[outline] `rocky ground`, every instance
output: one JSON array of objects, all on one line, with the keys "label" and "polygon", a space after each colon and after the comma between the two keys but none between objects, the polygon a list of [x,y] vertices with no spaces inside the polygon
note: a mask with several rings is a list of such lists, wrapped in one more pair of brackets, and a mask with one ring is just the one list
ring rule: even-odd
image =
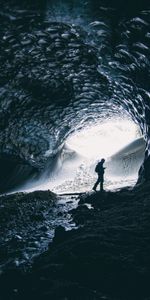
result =
[{"label": "rocky ground", "polygon": [[50,242],[53,239],[55,228],[60,224],[70,229],[75,225],[72,221],[71,215],[67,211],[77,205],[76,200],[73,201],[70,196],[64,199],[49,191],[37,191],[32,193],[18,193],[0,197],[0,271],[2,272],[7,269],[16,268],[29,268],[32,263],[32,259],[47,249]]},{"label": "rocky ground", "polygon": [[1,274],[1,291],[2,299],[13,299],[17,300],[32,299],[59,299],[68,300],[81,299],[85,300],[89,299],[132,300],[150,300],[150,289],[149,285],[150,271],[150,204],[149,184],[137,187],[134,190],[124,189],[114,192],[93,193],[80,196],[79,206],[71,211],[74,220],[79,227],[70,231],[66,231],[62,226],[56,227],[54,240],[49,245],[49,249],[35,259],[31,269],[25,271],[12,268]]}]

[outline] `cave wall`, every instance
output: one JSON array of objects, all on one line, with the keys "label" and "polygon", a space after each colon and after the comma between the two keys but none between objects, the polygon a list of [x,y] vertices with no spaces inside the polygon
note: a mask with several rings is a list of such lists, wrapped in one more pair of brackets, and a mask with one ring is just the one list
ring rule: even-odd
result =
[{"label": "cave wall", "polygon": [[[1,28],[0,35],[1,40],[0,71],[0,158],[5,157],[8,163],[11,159],[11,165],[28,165],[31,172],[35,170],[40,172],[53,157],[69,133],[76,128],[81,127],[87,123],[105,118],[107,114],[113,115],[126,110],[139,125],[146,141],[145,161],[140,170],[140,178],[150,179],[149,165],[150,135],[149,73],[150,65],[150,27],[149,22],[150,18],[149,5],[146,1],[133,3],[116,1],[88,1],[82,4],[78,1],[55,1],[37,2],[24,0],[21,4],[17,1],[2,1],[0,17]],[[20,174],[19,177],[28,178],[29,173],[25,176]],[[4,167],[1,167],[1,176],[3,176]],[[122,4],[125,9],[120,9]]]}]

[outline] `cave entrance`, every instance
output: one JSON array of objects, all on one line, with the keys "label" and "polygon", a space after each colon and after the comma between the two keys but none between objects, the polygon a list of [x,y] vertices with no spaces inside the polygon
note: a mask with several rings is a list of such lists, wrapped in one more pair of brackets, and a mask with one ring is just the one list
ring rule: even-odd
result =
[{"label": "cave entrance", "polygon": [[117,118],[119,119],[112,119],[104,121],[100,123],[92,124],[78,131],[76,131],[67,139],[66,144],[71,148],[81,155],[87,158],[96,160],[102,157],[108,158],[131,142],[141,136],[139,128],[132,120],[128,119],[123,119]]},{"label": "cave entrance", "polygon": [[70,133],[55,157],[52,172],[49,173],[50,166],[47,166],[47,170],[38,181],[27,183],[21,190],[29,191],[40,190],[50,190],[56,193],[74,193],[91,191],[94,183],[96,181],[97,175],[95,172],[95,166],[101,158],[105,158],[105,177],[104,190],[113,190],[127,186],[134,186],[138,177],[138,171],[144,159],[145,143],[139,126],[129,117],[125,115],[117,116],[110,116],[108,119],[94,119],[94,122],[91,121],[80,124]]},{"label": "cave entrance", "polygon": [[139,127],[131,118],[122,116],[121,118],[112,118],[99,122],[91,123],[90,125],[86,124],[83,128],[75,130],[66,140],[63,150],[63,154],[61,154],[61,168],[57,171],[57,175],[52,185],[52,190],[57,193],[70,192],[79,192],[90,191],[97,176],[94,170],[97,162],[103,157],[106,159],[105,166],[106,166],[105,179],[105,190],[111,190],[126,186],[132,186],[136,183],[138,176],[138,171],[143,161],[144,157],[145,143]]}]

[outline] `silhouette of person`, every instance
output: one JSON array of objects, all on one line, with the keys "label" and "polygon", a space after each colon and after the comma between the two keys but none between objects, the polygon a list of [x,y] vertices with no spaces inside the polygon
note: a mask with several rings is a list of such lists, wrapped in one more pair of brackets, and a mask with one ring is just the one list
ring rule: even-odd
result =
[{"label": "silhouette of person", "polygon": [[99,183],[100,183],[100,191],[103,191],[104,175],[104,173],[105,167],[104,169],[103,165],[105,161],[104,157],[102,160],[101,158],[101,161],[96,165],[95,172],[97,172],[98,176],[98,178],[93,188],[94,191],[96,191],[96,189]]}]

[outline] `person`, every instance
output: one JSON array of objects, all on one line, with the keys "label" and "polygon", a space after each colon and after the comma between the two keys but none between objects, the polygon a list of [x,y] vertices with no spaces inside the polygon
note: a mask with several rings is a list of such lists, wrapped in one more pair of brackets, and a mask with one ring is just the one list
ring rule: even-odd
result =
[{"label": "person", "polygon": [[98,176],[98,178],[93,188],[94,191],[96,191],[96,189],[99,183],[100,183],[100,191],[103,191],[104,175],[104,173],[105,167],[104,169],[103,165],[105,161],[104,157],[102,160],[101,158],[101,161],[96,165],[95,172],[97,172]]}]

